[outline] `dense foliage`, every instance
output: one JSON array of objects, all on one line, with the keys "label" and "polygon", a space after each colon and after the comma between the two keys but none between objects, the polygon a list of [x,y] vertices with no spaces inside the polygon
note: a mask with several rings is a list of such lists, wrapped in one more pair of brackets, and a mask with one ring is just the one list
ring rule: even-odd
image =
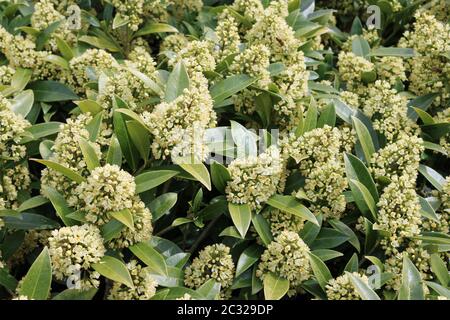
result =
[{"label": "dense foliage", "polygon": [[[450,141],[450,1],[376,0],[341,1],[285,0],[79,0],[0,0],[0,299],[358,299],[450,299],[449,283]],[[379,15],[366,11],[370,5],[377,5]]]}]

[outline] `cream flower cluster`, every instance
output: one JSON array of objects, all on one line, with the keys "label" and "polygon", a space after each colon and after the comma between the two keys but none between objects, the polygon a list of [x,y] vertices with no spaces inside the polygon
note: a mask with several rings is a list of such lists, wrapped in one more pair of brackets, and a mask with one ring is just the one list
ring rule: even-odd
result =
[{"label": "cream flower cluster", "polygon": [[283,153],[285,157],[292,157],[297,163],[301,173],[306,178],[304,187],[298,191],[299,197],[304,191],[311,202],[309,208],[317,213],[322,213],[325,218],[339,218],[345,210],[346,206],[345,197],[342,192],[348,187],[343,160],[342,153],[348,147],[346,141],[347,137],[343,135],[341,130],[326,125],[322,128],[316,128],[297,138],[293,133],[283,142],[284,147]]},{"label": "cream flower cluster", "polygon": [[[153,139],[151,147],[153,156],[157,159],[166,159],[173,154],[191,155],[202,161],[207,157],[207,149],[204,143],[204,130],[215,126],[216,120],[216,115],[213,109],[213,102],[210,94],[208,90],[208,84],[206,78],[200,73],[195,73],[190,79],[190,88],[184,90],[182,95],[169,103],[163,102],[154,107],[152,112],[145,111],[141,114],[144,122],[150,129]],[[190,154],[192,150],[196,150],[195,154]]]},{"label": "cream flower cluster", "polygon": [[305,220],[298,216],[275,209],[270,208],[269,210],[265,210],[262,214],[264,218],[268,221],[270,225],[270,229],[273,236],[277,236],[284,231],[291,231],[296,233],[300,232],[303,228]]},{"label": "cream flower cluster", "polygon": [[260,209],[264,203],[275,193],[284,189],[284,183],[285,175],[284,162],[277,146],[271,146],[263,153],[257,156],[250,156],[242,158],[238,158],[232,161],[228,168],[231,176],[231,180],[227,182],[226,191],[228,201],[237,204],[247,203],[253,209]]},{"label": "cream flower cluster", "polygon": [[141,14],[144,8],[145,0],[110,0],[111,3],[116,9],[121,18],[128,21],[128,27],[133,31],[137,31],[140,25],[143,21]]},{"label": "cream flower cluster", "polygon": [[126,266],[130,273],[133,282],[134,288],[130,288],[122,283],[114,282],[107,299],[114,300],[149,300],[155,295],[156,291],[157,283],[150,274],[148,270],[144,268],[135,260],[131,260]]},{"label": "cream flower cluster", "polygon": [[348,90],[353,90],[359,86],[363,83],[363,74],[366,73],[371,72],[375,70],[375,65],[371,62],[364,58],[356,55],[352,52],[341,51],[338,56],[338,60],[339,74],[342,80],[346,82]]},{"label": "cream flower cluster", "polygon": [[283,231],[269,244],[267,248],[261,256],[261,261],[256,272],[257,277],[264,279],[264,276],[269,272],[274,273],[290,281],[290,293],[293,294],[298,286],[304,281],[309,279],[311,275],[311,268],[308,256],[310,249],[303,241],[296,232],[288,231]]},{"label": "cream flower cluster", "polygon": [[[25,129],[31,124],[20,115],[17,115],[12,111],[10,102],[0,94],[0,209],[13,208],[17,208],[17,199],[19,191],[29,189],[30,181],[28,166],[20,161],[26,156],[26,146],[19,144],[25,133]],[[4,223],[0,222],[0,226]]]},{"label": "cream flower cluster", "polygon": [[225,9],[218,18],[218,24],[215,31],[218,38],[214,48],[213,53],[217,61],[221,61],[228,56],[239,52],[239,47],[241,40],[239,35],[238,24],[235,18],[231,15],[227,9]]},{"label": "cream flower cluster", "polygon": [[49,253],[51,258],[53,273],[57,279],[62,280],[68,277],[77,275],[81,276],[79,284],[83,288],[98,287],[100,274],[92,269],[92,265],[99,262],[106,252],[99,229],[92,225],[84,224],[86,225],[65,227],[52,231],[52,236],[48,239],[49,243]]},{"label": "cream flower cluster", "polygon": [[230,248],[223,244],[215,244],[206,247],[200,251],[199,256],[194,259],[191,265],[186,268],[185,273],[185,285],[192,288],[198,288],[210,279],[213,279],[221,285],[221,290],[229,288],[233,282],[235,270],[235,266],[230,253]]},{"label": "cream flower cluster", "polygon": [[213,45],[210,41],[202,40],[195,40],[190,42],[182,49],[176,55],[176,56],[169,60],[169,66],[175,66],[178,62],[183,62],[190,76],[194,74],[209,71],[213,71],[216,67],[216,62],[214,57],[212,53],[212,49]]},{"label": "cream flower cluster", "polygon": [[116,165],[107,165],[95,168],[87,178],[87,180],[76,187],[74,192],[78,197],[69,199],[68,204],[85,213],[85,220],[99,227],[111,221],[110,213],[116,212],[124,210],[129,210],[133,218],[133,228],[125,227],[121,230],[120,234],[110,241],[109,246],[115,248],[122,248],[127,247],[135,243],[149,240],[152,232],[151,215],[150,211],[135,193],[136,187],[133,176],[122,170]]},{"label": "cream flower cluster", "polygon": [[[326,286],[326,292],[328,300],[361,300],[361,297],[352,283],[347,273],[346,273],[334,279],[331,279]],[[352,275],[360,279],[360,280],[368,285],[368,279],[366,275],[361,275],[357,272],[353,272]]]}]

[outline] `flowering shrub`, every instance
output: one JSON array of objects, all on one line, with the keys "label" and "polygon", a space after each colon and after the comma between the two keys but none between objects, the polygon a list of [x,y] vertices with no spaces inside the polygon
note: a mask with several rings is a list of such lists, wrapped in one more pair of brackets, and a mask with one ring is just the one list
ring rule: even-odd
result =
[{"label": "flowering shrub", "polygon": [[[28,0],[0,2],[0,300],[50,299],[172,300],[223,299],[314,299],[333,300],[450,299],[449,287],[450,141],[450,6],[447,0],[422,1],[404,0],[375,1],[251,0],[171,0],[83,1]],[[366,9],[377,5],[384,18]]]}]

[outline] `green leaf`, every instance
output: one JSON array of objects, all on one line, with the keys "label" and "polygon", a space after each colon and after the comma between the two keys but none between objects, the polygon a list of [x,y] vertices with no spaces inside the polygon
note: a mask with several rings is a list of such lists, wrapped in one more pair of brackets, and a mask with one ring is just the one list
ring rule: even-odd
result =
[{"label": "green leaf", "polygon": [[75,222],[75,221],[67,217],[73,210],[70,209],[65,199],[58,191],[51,187],[47,186],[42,186],[42,188],[44,196],[48,198],[51,202],[57,214],[66,226],[70,226],[76,223]]},{"label": "green leaf", "polygon": [[358,293],[363,300],[380,300],[379,296],[370,288],[368,284],[367,284],[358,277],[357,277],[351,273],[347,272],[346,273],[347,275]]},{"label": "green leaf", "polygon": [[435,123],[435,122],[432,116],[425,111],[421,109],[416,107],[412,107],[412,108],[418,115],[422,121],[425,125],[430,125]]},{"label": "green leaf", "polygon": [[78,100],[79,98],[70,88],[63,84],[59,82],[48,80],[44,80],[40,81],[36,81],[28,85],[28,88],[33,90],[34,94],[35,101],[42,102],[56,102],[74,100]]},{"label": "green leaf", "polygon": [[443,296],[447,298],[448,299],[450,299],[450,290],[436,283],[429,281],[425,281],[426,285],[435,291],[441,296]]},{"label": "green leaf", "polygon": [[303,133],[305,133],[314,129],[317,127],[317,118],[318,114],[315,100],[312,98],[308,109],[305,116],[304,126]]},{"label": "green leaf", "polygon": [[160,286],[167,287],[179,287],[183,286],[184,282],[184,273],[182,269],[181,271],[181,268],[170,267],[166,268],[168,269],[167,275],[162,275],[155,272],[149,267],[148,266],[147,270],[149,270],[149,273]]},{"label": "green leaf", "polygon": [[335,229],[342,233],[347,235],[349,238],[348,242],[357,249],[358,252],[360,252],[360,244],[358,239],[356,235],[353,230],[344,223],[336,219],[330,219],[332,220],[328,220],[329,224]]},{"label": "green leaf", "polygon": [[381,57],[386,56],[390,56],[408,58],[413,57],[416,55],[414,49],[410,48],[404,48],[384,47],[379,47],[377,48],[373,48],[370,52],[369,56],[379,56]]},{"label": "green leaf", "polygon": [[88,100],[84,100],[75,102],[84,114],[85,113],[90,113],[94,116],[95,115],[103,110],[102,106],[97,102],[93,100],[87,99]]},{"label": "green leaf", "polygon": [[323,290],[325,290],[325,288],[327,284],[332,278],[331,274],[328,268],[324,262],[318,257],[312,253],[311,252],[307,255],[309,256],[310,264],[316,279]]},{"label": "green leaf", "polygon": [[142,193],[146,191],[150,190],[162,184],[178,174],[178,171],[170,170],[157,170],[145,172],[135,177],[136,187],[136,193]]},{"label": "green leaf", "polygon": [[168,268],[165,260],[163,256],[151,246],[147,243],[142,242],[129,247],[129,248],[135,256],[139,258],[143,262],[154,272],[161,275],[168,275]]},{"label": "green leaf", "polygon": [[317,249],[310,252],[315,255],[321,260],[325,262],[326,261],[330,260],[343,256],[343,252],[342,254],[341,252],[329,249]]},{"label": "green leaf", "polygon": [[46,198],[42,196],[39,195],[28,199],[21,204],[17,209],[18,212],[22,212],[30,209],[38,207],[49,202],[50,201]]},{"label": "green leaf", "polygon": [[316,218],[309,209],[299,202],[296,198],[292,196],[278,195],[273,195],[267,202],[269,205],[282,211],[295,215],[311,222],[319,226],[319,224]]},{"label": "green leaf", "polygon": [[263,243],[266,247],[273,241],[273,237],[271,231],[270,226],[266,219],[260,214],[256,214],[252,215],[252,223],[256,230]]},{"label": "green leaf", "polygon": [[429,94],[422,96],[410,101],[408,104],[408,111],[407,113],[409,118],[416,122],[418,118],[418,114],[414,111],[413,107],[426,111],[433,102],[435,99],[439,94],[435,93],[431,93],[433,94]]},{"label": "green leaf", "polygon": [[13,276],[9,274],[6,268],[0,268],[0,286],[2,286],[6,288],[11,291],[15,291],[17,286],[18,282]]},{"label": "green leaf", "polygon": [[201,295],[207,300],[215,300],[219,296],[221,287],[220,283],[217,282],[213,279],[209,279],[208,281],[204,283],[201,287],[196,290],[197,293]]},{"label": "green leaf", "polygon": [[85,178],[80,175],[74,171],[56,162],[48,160],[37,159],[31,158],[30,160],[40,163],[48,167],[49,168],[59,172],[71,180],[77,182],[77,183],[81,183],[85,181]]},{"label": "green leaf", "polygon": [[114,30],[123,26],[127,25],[129,22],[130,21],[129,18],[126,18],[119,14],[116,14],[113,20],[112,29]]},{"label": "green leaf", "polygon": [[359,262],[358,257],[356,253],[354,253],[351,257],[347,263],[344,268],[344,271],[350,272],[350,273],[354,272],[358,272],[359,266]]},{"label": "green leaf", "polygon": [[289,280],[283,278],[271,272],[265,274],[263,282],[264,290],[264,296],[266,300],[279,300],[288,292],[289,288]]},{"label": "green leaf", "polygon": [[37,230],[54,229],[60,227],[58,223],[42,215],[31,213],[21,213],[21,215],[17,217],[15,216],[3,216],[2,218],[7,228],[17,230]]},{"label": "green leaf", "polygon": [[254,264],[258,261],[263,251],[262,247],[256,244],[246,248],[241,254],[238,260],[236,268],[236,273],[235,277],[237,277],[243,273],[247,270]]},{"label": "green leaf", "polygon": [[446,135],[450,133],[450,122],[443,122],[441,123],[425,124],[421,126],[422,131],[430,136],[434,139],[437,140]]},{"label": "green leaf", "polygon": [[100,134],[103,118],[103,112],[99,112],[93,117],[85,127],[85,128],[89,133],[89,141],[94,142],[96,142],[97,139]]},{"label": "green leaf", "polygon": [[138,156],[138,152],[135,147],[131,142],[128,132],[126,128],[126,123],[122,114],[118,112],[113,112],[113,119],[114,131],[116,136],[118,140],[123,154],[127,162],[132,169],[135,170],[137,169]]},{"label": "green leaf", "polygon": [[152,218],[153,222],[157,221],[160,218],[169,212],[170,209],[176,204],[177,200],[177,194],[175,193],[170,192],[168,193],[163,194],[152,201],[148,206],[152,213]]},{"label": "green leaf", "polygon": [[331,126],[329,127],[334,127],[336,122],[336,113],[334,104],[328,104],[323,110],[318,120],[317,126],[318,128],[322,128],[326,125]]},{"label": "green leaf", "polygon": [[431,255],[430,262],[432,272],[434,273],[441,284],[445,287],[447,287],[449,282],[450,278],[447,268],[446,263],[440,258],[439,254],[435,253]]},{"label": "green leaf", "polygon": [[29,299],[40,300],[45,300],[49,298],[52,276],[52,269],[49,252],[47,247],[45,247],[33,263],[26,275],[22,280],[20,286],[18,293],[21,295],[27,296]]},{"label": "green leaf", "polygon": [[134,120],[131,120],[126,122],[127,127],[131,140],[137,149],[142,159],[147,162],[150,155],[150,136],[148,130],[145,128],[138,122]]},{"label": "green leaf", "polygon": [[257,79],[244,74],[237,75],[231,76],[217,83],[210,88],[210,93],[214,101],[215,106],[229,97],[239,92],[254,83]]},{"label": "green leaf", "polygon": [[252,217],[252,213],[250,208],[248,204],[237,204],[229,203],[228,206],[229,211],[233,222],[243,239],[245,236],[250,225],[250,224]]},{"label": "green leaf", "polygon": [[71,48],[67,43],[67,42],[60,37],[56,35],[54,35],[58,49],[64,58],[68,61],[70,61],[74,56],[73,52]]},{"label": "green leaf", "polygon": [[171,102],[181,95],[182,95],[184,89],[188,89],[190,83],[188,74],[184,65],[181,61],[175,65],[173,70],[170,74],[166,85],[165,98],[165,102]]},{"label": "green leaf", "polygon": [[422,279],[420,273],[408,257],[404,254],[403,260],[402,281],[402,285],[399,291],[398,296],[398,300],[424,300],[424,295],[422,283]]},{"label": "green leaf", "polygon": [[370,134],[367,128],[362,122],[362,121],[355,117],[352,117],[353,123],[353,125],[356,131],[358,138],[359,141],[363,150],[364,156],[365,159],[367,164],[370,164],[370,161],[372,156],[375,152],[376,151]]},{"label": "green leaf", "polygon": [[3,96],[7,97],[8,96],[16,92],[22,91],[26,86],[30,80],[32,75],[32,70],[28,69],[17,68],[11,80],[11,85],[1,92]]},{"label": "green leaf", "polygon": [[211,176],[212,182],[216,189],[222,193],[225,193],[225,189],[227,184],[227,182],[231,180],[231,177],[229,172],[227,168],[221,164],[215,161],[213,162],[212,162],[210,166],[211,170]]},{"label": "green leaf", "polygon": [[122,156],[123,156],[118,139],[115,135],[112,135],[109,146],[106,158],[106,161],[108,164],[121,166],[122,164]]},{"label": "green leaf", "polygon": [[57,55],[55,55],[49,54],[51,55],[47,55],[43,60],[51,63],[68,71],[70,68],[68,61],[61,57]]},{"label": "green leaf", "polygon": [[352,44],[352,52],[356,55],[365,58],[369,56],[371,50],[370,47],[369,43],[362,36],[358,36],[353,39]]},{"label": "green leaf", "polygon": [[320,231],[313,243],[311,244],[310,248],[314,250],[317,249],[330,249],[336,247],[345,242],[349,240],[349,237],[345,234],[341,232],[334,229],[322,227]]},{"label": "green leaf", "polygon": [[176,28],[170,25],[162,23],[156,23],[152,22],[147,24],[139,30],[134,34],[134,37],[139,37],[150,34],[159,33],[177,33],[178,31]]},{"label": "green leaf", "polygon": [[125,225],[117,220],[110,220],[109,222],[103,225],[100,229],[101,230],[101,234],[105,243],[119,236],[124,228],[125,228]]},{"label": "green leaf", "polygon": [[419,172],[434,186],[437,190],[442,192],[443,188],[445,184],[445,180],[438,172],[431,168],[420,163],[419,168]]},{"label": "green leaf", "polygon": [[85,139],[81,137],[80,136],[78,141],[81,151],[82,151],[83,157],[86,163],[88,170],[92,172],[94,169],[100,166],[100,161],[97,155],[95,150],[90,143]]},{"label": "green leaf", "polygon": [[61,292],[55,296],[52,300],[92,300],[97,292],[99,290],[96,288],[90,288],[85,290],[81,289],[67,289]]},{"label": "green leaf", "polygon": [[185,171],[192,175],[195,179],[201,183],[210,191],[211,191],[211,180],[209,172],[206,167],[203,163],[191,163],[193,162],[185,159],[187,158],[179,158],[181,159],[177,159],[176,164],[177,164]]},{"label": "green leaf", "polygon": [[372,221],[376,221],[377,217],[377,213],[376,204],[372,196],[366,187],[360,182],[350,178],[349,183],[353,197],[357,206],[361,212],[361,213]]},{"label": "green leaf", "polygon": [[34,102],[34,95],[32,90],[26,90],[21,92],[17,95],[14,98],[11,102],[11,110],[16,114],[22,115],[25,118],[31,110]]},{"label": "green leaf", "polygon": [[134,225],[133,216],[129,209],[124,209],[124,210],[112,212],[109,212],[109,215],[114,219],[121,222],[123,224],[129,228],[129,229],[134,230]]},{"label": "green leaf", "polygon": [[247,129],[239,123],[231,120],[231,134],[234,142],[237,148],[237,158],[252,156],[257,156],[257,138],[255,134],[251,131]]},{"label": "green leaf", "polygon": [[109,256],[104,256],[98,263],[92,264],[92,268],[99,273],[105,277],[114,281],[124,284],[130,288],[134,289],[133,281],[127,268],[125,264],[121,261],[116,258]]},{"label": "green leaf", "polygon": [[86,43],[91,45],[94,47],[101,49],[105,49],[111,52],[120,52],[121,48],[115,43],[111,40],[105,37],[97,37],[84,35],[80,37],[79,36],[78,41]]},{"label": "green leaf", "polygon": [[378,192],[374,181],[369,171],[362,161],[355,156],[345,152],[344,157],[347,178],[350,179],[356,180],[363,184],[369,191],[373,198],[376,203],[378,202],[379,198]]},{"label": "green leaf", "polygon": [[440,223],[440,219],[439,218],[436,214],[435,211],[428,201],[425,198],[418,196],[421,207],[421,209],[420,211],[422,216],[435,221],[438,223]]},{"label": "green leaf", "polygon": [[[59,122],[49,122],[45,123],[39,123],[25,129],[27,132],[31,133],[33,137],[35,140],[52,135],[53,135],[59,132],[61,124],[63,124]],[[29,142],[33,139],[25,139],[21,142],[24,143]]]}]

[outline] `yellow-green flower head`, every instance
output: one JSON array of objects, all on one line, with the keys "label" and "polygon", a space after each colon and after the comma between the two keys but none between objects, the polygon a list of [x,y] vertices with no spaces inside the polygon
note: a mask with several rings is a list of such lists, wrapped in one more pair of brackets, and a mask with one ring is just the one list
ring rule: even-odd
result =
[{"label": "yellow-green flower head", "polygon": [[186,47],[189,41],[187,37],[180,33],[181,34],[176,33],[178,34],[173,34],[168,36],[164,38],[160,46],[160,52],[169,51],[175,52],[177,54],[184,48]]},{"label": "yellow-green flower head", "polygon": [[79,201],[78,205],[80,209],[86,213],[86,220],[100,226],[109,221],[108,213],[132,208],[134,195],[135,197],[136,185],[133,176],[116,165],[105,164],[107,165],[95,168],[85,182],[80,183],[75,191],[79,196]]},{"label": "yellow-green flower head", "polygon": [[[450,108],[447,108],[442,111],[437,113],[434,119],[436,123],[449,122],[450,122]],[[450,155],[450,133],[447,133],[447,134],[441,137],[439,143],[444,149],[446,152],[448,158]],[[450,73],[450,64],[449,66],[449,75]]]},{"label": "yellow-green flower head", "polygon": [[448,22],[450,18],[449,5],[450,5],[448,1],[449,0],[434,0],[430,1],[426,4],[418,8],[419,11],[424,11],[431,15],[434,15],[436,18],[444,23]]},{"label": "yellow-green flower head", "polygon": [[395,176],[391,178],[391,183],[385,187],[377,205],[378,209],[378,219],[373,227],[387,232],[387,235],[381,241],[381,245],[388,253],[396,250],[410,237],[416,236],[420,233],[421,217],[420,211],[421,209],[418,196],[408,176],[405,175],[400,177]]},{"label": "yellow-green flower head", "polygon": [[181,9],[197,12],[200,12],[203,7],[203,0],[170,0],[170,1],[176,8]]},{"label": "yellow-green flower head", "polygon": [[338,65],[340,78],[347,84],[348,90],[358,86],[362,84],[362,75],[366,72],[370,72],[375,70],[375,65],[371,62],[360,56],[356,56],[353,52],[349,52],[341,51],[338,56]]},{"label": "yellow-green flower head", "polygon": [[156,63],[148,50],[145,46],[140,45],[134,47],[129,54],[128,57],[129,60],[135,68],[137,70],[143,73],[148,76],[152,76],[156,71]]},{"label": "yellow-green flower head", "polygon": [[81,55],[70,60],[70,64],[71,76],[69,79],[69,83],[73,86],[75,91],[79,93],[83,93],[85,91],[84,87],[88,82],[93,81],[98,77],[102,70],[114,68],[118,65],[116,61],[112,55],[105,51],[100,49],[88,49]]},{"label": "yellow-green flower head", "polygon": [[41,0],[36,3],[34,7],[35,11],[33,13],[31,17],[31,26],[36,29],[42,31],[52,24],[56,22],[60,22],[58,28],[52,33],[51,38],[45,48],[54,52],[58,52],[58,48],[54,36],[58,36],[64,39],[68,43],[73,45],[76,41],[76,36],[71,30],[67,28],[67,24],[66,17],[55,9],[54,5],[51,0]]},{"label": "yellow-green flower head", "polygon": [[335,159],[340,152],[342,135],[338,128],[326,125],[322,128],[317,128],[307,132],[298,138],[292,133],[283,144],[283,154],[285,158],[292,157],[297,162],[302,173],[307,174],[312,169],[316,167],[320,167],[325,163],[331,159]]},{"label": "yellow-green flower head", "polygon": [[9,86],[11,83],[12,78],[15,72],[15,70],[9,66],[7,65],[3,65],[1,66],[0,67],[0,85],[7,86]]},{"label": "yellow-green flower head", "polygon": [[275,78],[275,83],[279,89],[281,94],[289,96],[295,100],[302,98],[306,95],[308,91],[308,87],[309,71],[306,70],[305,59],[303,52],[299,51],[292,53],[289,57],[289,59],[285,61],[286,68],[279,74]]},{"label": "yellow-green flower head", "polygon": [[397,176],[408,176],[410,184],[414,185],[417,177],[417,172],[419,165],[421,153],[424,151],[423,140],[416,136],[412,136],[405,134],[401,134],[395,142],[389,144],[374,154],[371,160],[371,165],[370,170],[377,181],[384,176],[391,180]]},{"label": "yellow-green flower head", "polygon": [[310,249],[303,241],[296,232],[288,231],[283,231],[270,243],[264,252],[261,257],[261,261],[256,272],[257,277],[264,279],[265,274],[272,272],[290,281],[291,294],[294,293],[296,288],[301,285],[302,282],[310,278],[311,274],[311,269],[308,256]]},{"label": "yellow-green flower head", "polygon": [[353,109],[357,109],[360,107],[360,103],[358,94],[354,93],[350,91],[343,91],[339,93],[341,100],[349,106],[353,108]]},{"label": "yellow-green flower head", "polygon": [[298,216],[275,209],[271,209],[263,211],[263,217],[270,223],[271,232],[273,236],[277,236],[284,231],[300,232],[303,228],[305,220]]},{"label": "yellow-green flower head", "polygon": [[18,207],[18,195],[19,191],[27,190],[31,183],[30,174],[27,166],[23,164],[17,164],[11,168],[4,169],[3,176],[0,176],[0,197],[3,201],[3,206],[8,208],[15,209]]},{"label": "yellow-green flower head", "polygon": [[139,28],[139,26],[143,21],[142,15],[144,7],[145,0],[109,0],[112,5],[116,8],[116,14],[120,14],[122,18],[129,21],[127,25],[132,31],[137,31]]},{"label": "yellow-green flower head", "polygon": [[310,201],[310,210],[317,215],[317,214],[322,213],[324,219],[334,218],[339,219],[346,209],[346,204],[345,197],[343,193],[348,187],[348,183],[345,174],[345,168],[343,163],[332,159],[323,164],[319,167],[315,167],[310,170],[306,176],[305,185],[302,190],[305,192],[307,197]]},{"label": "yellow-green flower head", "polygon": [[364,101],[363,101],[362,105],[364,113],[370,117],[375,117],[373,123],[374,129],[382,133],[390,143],[398,138],[398,134],[407,133],[411,135],[416,134],[418,128],[414,122],[410,120],[407,114],[407,100],[405,97],[398,94],[395,89],[391,89],[389,82],[377,80],[374,84],[372,84],[366,89]]},{"label": "yellow-green flower head", "polygon": [[21,116],[14,113],[11,108],[11,103],[4,97],[0,93],[0,157],[4,159],[10,159],[14,161],[18,161],[25,156],[26,147],[19,145],[19,144],[25,132],[25,129],[30,126],[30,123]]},{"label": "yellow-green flower head", "polygon": [[221,289],[223,290],[230,287],[233,282],[235,271],[235,266],[230,253],[230,248],[223,244],[214,244],[204,248],[204,249],[200,251],[199,256],[194,259],[191,265],[186,268],[185,273],[185,285],[191,288],[198,288],[210,279],[213,279],[221,285]]},{"label": "yellow-green flower head", "polygon": [[280,155],[279,149],[275,146],[271,146],[264,152],[257,156],[250,156],[243,158],[238,158],[232,161],[228,168],[231,176],[231,180],[227,182],[226,191],[228,201],[237,204],[247,203],[253,209],[258,209],[274,194],[284,188],[284,178],[285,165]]},{"label": "yellow-green flower head", "polygon": [[80,276],[80,284],[82,288],[98,287],[99,283],[98,279],[100,275],[92,269],[92,265],[99,262],[106,252],[100,232],[98,228],[92,225],[85,224],[80,226],[65,227],[52,231],[52,236],[48,239],[49,243],[49,252],[51,259],[53,273],[56,279],[61,280],[71,276]]},{"label": "yellow-green flower head", "polygon": [[202,142],[204,137],[204,129],[215,126],[216,122],[216,115],[213,109],[213,101],[209,92],[207,79],[201,73],[195,73],[190,78],[190,88],[184,90],[183,94],[176,99],[169,103],[165,102],[158,104],[152,112],[143,112],[142,115],[143,120],[149,128],[153,136],[152,145],[152,154],[157,159],[167,159],[172,153],[174,148],[177,147],[176,153],[180,153],[180,149],[184,150],[196,147],[199,147],[199,158],[205,159],[207,150]]},{"label": "yellow-green flower head", "polygon": [[375,64],[378,77],[378,79],[388,81],[391,85],[395,85],[396,81],[407,81],[406,72],[406,68],[402,57],[392,57],[386,56],[388,57],[383,57],[379,58]]},{"label": "yellow-green flower head", "polygon": [[221,61],[228,56],[239,52],[240,39],[238,27],[236,20],[226,8],[218,17],[218,24],[215,31],[218,41],[214,46],[213,53],[217,61]]},{"label": "yellow-green flower head", "polygon": [[272,1],[267,9],[265,9],[263,14],[257,17],[257,21],[246,35],[246,38],[249,43],[256,44],[262,44],[271,49],[272,57],[272,61],[282,61],[289,60],[291,55],[295,53],[300,45],[300,41],[296,39],[294,30],[288,25],[285,19],[288,13],[287,10],[287,1]]},{"label": "yellow-green flower head", "polygon": [[262,16],[264,12],[264,8],[261,1],[259,0],[235,0],[232,5],[233,9],[239,12],[244,16],[253,20],[256,20],[257,18]]},{"label": "yellow-green flower head", "polygon": [[[328,300],[361,300],[361,296],[360,296],[352,283],[348,274],[344,274],[335,279],[331,279],[326,286],[326,292]],[[362,275],[354,271],[352,274],[368,285],[368,279],[366,275]]]},{"label": "yellow-green flower head", "polygon": [[157,283],[149,273],[148,269],[144,268],[135,260],[131,260],[126,266],[130,273],[134,286],[134,288],[130,288],[123,284],[115,281],[109,293],[108,298],[110,300],[149,300],[155,295],[156,291]]},{"label": "yellow-green flower head", "polygon": [[175,66],[178,62],[182,61],[187,69],[190,76],[197,72],[201,73],[207,71],[213,71],[216,67],[216,62],[214,57],[212,54],[212,45],[210,41],[203,40],[203,41],[195,40],[188,43],[175,57],[171,58],[168,62],[169,66]]}]

